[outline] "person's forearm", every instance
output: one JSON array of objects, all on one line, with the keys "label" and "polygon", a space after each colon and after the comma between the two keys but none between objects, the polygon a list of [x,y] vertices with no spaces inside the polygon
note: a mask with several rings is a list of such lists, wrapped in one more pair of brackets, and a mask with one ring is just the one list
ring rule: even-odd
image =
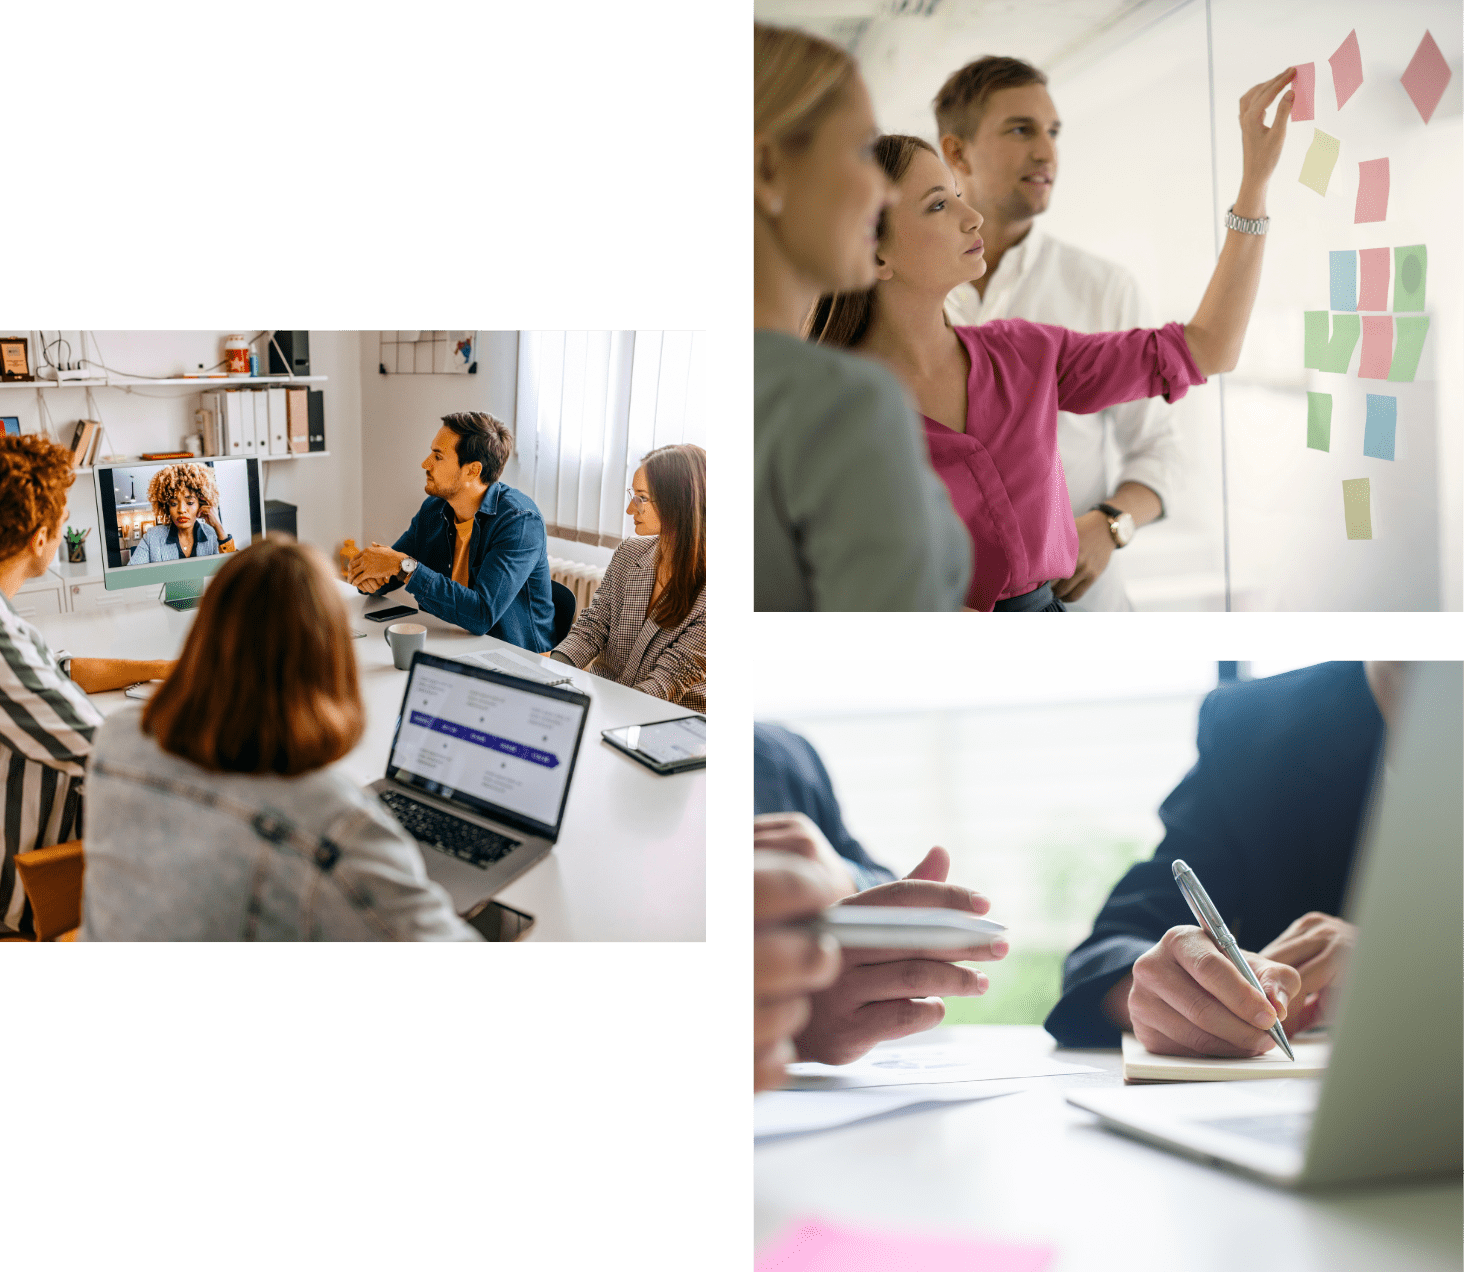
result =
[{"label": "person's forearm", "polygon": [[139,660],[78,658],[71,660],[71,679],[87,693],[96,693],[123,688],[139,682],[167,678],[176,664],[175,660]]},{"label": "person's forearm", "polygon": [[1105,502],[1131,515],[1137,528],[1150,523],[1162,514],[1163,506],[1159,496],[1149,487],[1137,482],[1123,482]]},{"label": "person's forearm", "polygon": [[[1245,233],[1227,229],[1225,241],[1207,290],[1191,322],[1185,328],[1185,336],[1196,365],[1204,376],[1231,371],[1237,364],[1261,277],[1265,235]],[[1243,184],[1233,208],[1235,216],[1248,219],[1265,218],[1265,183],[1256,186]]]},{"label": "person's forearm", "polygon": [[1132,1029],[1128,1006],[1129,995],[1133,982],[1133,976],[1130,972],[1112,986],[1102,1000],[1101,1009],[1104,1016],[1123,1032]]}]

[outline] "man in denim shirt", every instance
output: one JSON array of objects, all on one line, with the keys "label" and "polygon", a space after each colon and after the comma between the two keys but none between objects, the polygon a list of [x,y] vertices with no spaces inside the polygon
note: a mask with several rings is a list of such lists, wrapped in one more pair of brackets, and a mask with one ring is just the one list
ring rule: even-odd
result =
[{"label": "man in denim shirt", "polygon": [[390,549],[374,542],[350,562],[347,578],[364,592],[384,594],[404,584],[423,610],[478,635],[487,634],[534,652],[546,652],[553,644],[553,607],[545,528],[541,514],[531,498],[498,480],[510,453],[512,437],[504,423],[485,412],[461,412],[445,416],[423,464],[427,497],[406,531]]}]

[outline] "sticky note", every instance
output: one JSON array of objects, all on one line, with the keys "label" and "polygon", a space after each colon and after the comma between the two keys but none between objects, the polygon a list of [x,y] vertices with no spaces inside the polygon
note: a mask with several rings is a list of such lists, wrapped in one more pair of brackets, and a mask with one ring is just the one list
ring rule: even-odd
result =
[{"label": "sticky note", "polygon": [[1388,308],[1388,285],[1390,274],[1389,248],[1365,248],[1359,251],[1361,283],[1357,309],[1380,311]]},{"label": "sticky note", "polygon": [[1369,540],[1373,538],[1370,510],[1370,478],[1342,480],[1344,515],[1347,536],[1348,540]]},{"label": "sticky note", "polygon": [[1363,450],[1365,456],[1392,461],[1394,457],[1397,405],[1396,396],[1366,394],[1366,417]]},{"label": "sticky note", "polygon": [[1340,141],[1319,129],[1315,129],[1313,139],[1305,157],[1299,178],[1300,183],[1325,196],[1332,173],[1340,152]]},{"label": "sticky note", "polygon": [[1394,248],[1395,268],[1393,312],[1416,312],[1424,309],[1427,267],[1427,250],[1425,244]]},{"label": "sticky note", "polygon": [[1331,394],[1310,392],[1307,393],[1308,405],[1307,430],[1307,447],[1325,452],[1330,450],[1330,428],[1333,400]]},{"label": "sticky note", "polygon": [[1386,220],[1389,189],[1389,160],[1385,157],[1380,159],[1359,162],[1359,180],[1354,219],[1354,223],[1380,222]]},{"label": "sticky note", "polygon": [[1363,82],[1363,70],[1355,28],[1328,60],[1331,67],[1338,111],[1342,108]]},{"label": "sticky note", "polygon": [[1361,334],[1361,321],[1357,315],[1343,313],[1332,316],[1326,311],[1305,311],[1304,316],[1304,366],[1323,371],[1346,374],[1352,354]]},{"label": "sticky note", "polygon": [[1331,310],[1353,311],[1357,309],[1357,260],[1355,250],[1329,252],[1330,296],[1329,305]]},{"label": "sticky note", "polygon": [[823,1220],[807,1220],[796,1225],[755,1261],[755,1272],[895,1272],[901,1268],[925,1272],[1043,1272],[1055,1255],[1052,1246],[1018,1245],[959,1237],[904,1234],[835,1225]]},{"label": "sticky note", "polygon": [[1397,340],[1391,367],[1387,378],[1391,381],[1412,381],[1415,376],[1425,338],[1429,328],[1429,320],[1426,316],[1422,317],[1403,316],[1396,319]]},{"label": "sticky note", "polygon": [[1291,122],[1309,121],[1315,119],[1315,103],[1314,99],[1315,81],[1315,63],[1306,63],[1295,66],[1296,73],[1291,85],[1295,96],[1290,117]]},{"label": "sticky note", "polygon": [[1400,81],[1419,112],[1425,124],[1429,123],[1451,77],[1451,70],[1427,29]]},{"label": "sticky note", "polygon": [[1393,357],[1393,318],[1389,315],[1368,315],[1361,318],[1363,343],[1358,374],[1359,378],[1388,379]]}]

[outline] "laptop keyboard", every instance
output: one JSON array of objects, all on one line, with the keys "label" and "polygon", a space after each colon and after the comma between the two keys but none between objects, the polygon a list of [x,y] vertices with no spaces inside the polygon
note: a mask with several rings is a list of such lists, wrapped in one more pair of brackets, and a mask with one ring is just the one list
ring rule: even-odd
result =
[{"label": "laptop keyboard", "polygon": [[1305,1146],[1311,1127],[1314,1113],[1307,1111],[1197,1120],[1201,1124],[1276,1146],[1299,1149]]},{"label": "laptop keyboard", "polygon": [[393,790],[381,792],[380,797],[404,828],[418,840],[478,867],[485,868],[509,854],[521,842],[467,822]]}]

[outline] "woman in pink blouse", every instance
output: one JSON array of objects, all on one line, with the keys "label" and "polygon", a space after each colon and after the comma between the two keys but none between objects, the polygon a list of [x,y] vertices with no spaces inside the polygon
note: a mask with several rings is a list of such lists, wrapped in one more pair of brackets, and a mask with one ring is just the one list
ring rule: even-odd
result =
[{"label": "woman in pink blouse", "polygon": [[882,136],[875,151],[901,197],[880,219],[876,285],[871,290],[825,297],[814,311],[809,338],[853,349],[890,367],[913,394],[922,413],[931,458],[974,542],[976,566],[966,603],[972,610],[1064,610],[1049,584],[1072,574],[1079,547],[1057,446],[1057,412],[1092,413],[1121,402],[1159,394],[1172,402],[1211,374],[1232,370],[1238,359],[1261,271],[1267,184],[1281,152],[1294,93],[1283,95],[1270,128],[1264,126],[1265,111],[1295,74],[1292,67],[1240,99],[1244,164],[1240,191],[1227,218],[1228,236],[1194,319],[1151,330],[1089,334],[1014,319],[952,329],[942,310],[950,289],[985,273],[980,215],[961,200],[950,171],[931,147],[915,137]]}]

